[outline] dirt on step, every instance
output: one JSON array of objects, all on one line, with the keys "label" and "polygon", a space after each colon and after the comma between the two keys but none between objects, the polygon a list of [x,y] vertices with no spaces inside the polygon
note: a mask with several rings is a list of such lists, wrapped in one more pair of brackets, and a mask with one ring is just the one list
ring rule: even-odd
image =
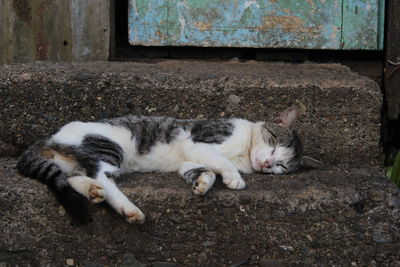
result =
[{"label": "dirt on step", "polygon": [[244,176],[248,186],[244,191],[229,190],[219,180],[204,198],[191,194],[189,186],[176,174],[137,173],[125,176],[118,183],[127,196],[135,202],[147,216],[144,225],[131,225],[105,205],[90,205],[91,222],[83,226],[74,225],[53,196],[44,186],[35,181],[19,176],[15,170],[15,159],[1,159],[0,164],[0,264],[26,266],[175,266],[393,266],[400,264],[400,191],[382,176],[382,172],[376,169],[327,167],[319,170],[305,170],[288,175],[267,175],[257,174]]}]

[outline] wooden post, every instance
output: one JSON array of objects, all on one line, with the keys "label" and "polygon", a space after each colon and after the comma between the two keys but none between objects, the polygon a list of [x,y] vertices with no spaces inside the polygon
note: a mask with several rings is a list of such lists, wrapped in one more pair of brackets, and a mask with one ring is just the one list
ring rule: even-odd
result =
[{"label": "wooden post", "polygon": [[386,48],[385,79],[384,81],[385,87],[387,106],[387,114],[389,119],[394,120],[399,118],[400,94],[400,0],[387,0],[387,21],[386,44]]}]

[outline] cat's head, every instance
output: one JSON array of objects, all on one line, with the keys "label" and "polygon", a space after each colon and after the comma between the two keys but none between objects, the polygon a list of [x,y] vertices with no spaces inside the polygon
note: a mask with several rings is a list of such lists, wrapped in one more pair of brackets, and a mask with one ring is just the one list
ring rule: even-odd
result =
[{"label": "cat's head", "polygon": [[[294,127],[299,115],[299,110],[294,106],[285,110],[272,122],[266,122],[260,125],[260,136],[257,143],[253,144],[250,155],[253,169],[259,172],[278,174],[288,173],[295,171],[304,165],[310,165],[311,158],[303,156],[303,148],[299,137],[294,129]],[[316,160],[315,164],[320,163]]]}]

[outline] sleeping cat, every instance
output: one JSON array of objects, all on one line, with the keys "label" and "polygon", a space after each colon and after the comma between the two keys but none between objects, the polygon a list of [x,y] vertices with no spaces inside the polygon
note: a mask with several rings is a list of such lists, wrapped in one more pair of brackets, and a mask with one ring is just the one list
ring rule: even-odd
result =
[{"label": "sleeping cat", "polygon": [[292,107],[282,112],[274,122],[252,122],[242,119],[210,119],[186,120],[167,117],[145,117],[129,116],[97,122],[72,122],[65,125],[47,140],[39,141],[27,150],[20,158],[17,167],[21,174],[38,180],[47,185],[55,194],[64,206],[79,216],[84,216],[85,211],[81,211],[83,196],[94,203],[105,201],[129,222],[143,222],[145,217],[141,210],[132,203],[117,187],[112,178],[118,177],[121,173],[132,172],[178,172],[187,183],[191,184],[194,194],[203,195],[212,187],[217,173],[221,175],[224,184],[231,189],[244,189],[246,185],[240,174],[259,172],[278,174],[293,172],[303,164],[302,147],[298,136],[293,128],[298,116],[298,108]]}]

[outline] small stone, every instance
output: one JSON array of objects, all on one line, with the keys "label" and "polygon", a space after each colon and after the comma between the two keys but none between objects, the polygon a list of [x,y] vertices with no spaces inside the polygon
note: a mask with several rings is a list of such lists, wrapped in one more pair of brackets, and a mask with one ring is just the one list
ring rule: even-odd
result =
[{"label": "small stone", "polygon": [[29,73],[24,73],[18,76],[18,78],[19,80],[23,81],[27,81],[31,79],[31,74]]},{"label": "small stone", "polygon": [[73,266],[74,264],[74,260],[72,259],[66,259],[66,262],[68,266]]},{"label": "small stone", "polygon": [[58,212],[60,216],[64,216],[66,214],[65,210],[61,205],[58,209]]},{"label": "small stone", "polygon": [[351,174],[352,174],[356,176],[363,176],[370,177],[371,175],[370,171],[368,169],[362,168],[354,168],[350,170]]},{"label": "small stone", "polygon": [[389,243],[393,242],[393,238],[392,235],[389,230],[387,225],[383,224],[375,227],[372,233],[371,237],[374,242],[381,243]]},{"label": "small stone", "polygon": [[284,267],[284,266],[281,261],[280,261],[276,259],[272,259],[264,257],[263,257],[259,260],[258,265],[261,267]]},{"label": "small stone", "polygon": [[202,243],[202,246],[206,247],[210,247],[215,245],[216,243],[212,241],[206,241]]},{"label": "small stone", "polygon": [[130,266],[135,267],[146,267],[147,265],[143,263],[136,259],[136,258],[133,254],[129,253],[128,253],[123,256],[121,266],[126,267]]},{"label": "small stone", "polygon": [[376,202],[380,202],[383,201],[384,197],[383,192],[380,191],[375,189],[373,189],[368,192],[368,198],[372,201]]},{"label": "small stone", "polygon": [[209,231],[205,233],[207,234],[206,235],[210,237],[212,237],[216,235],[218,233],[214,231]]},{"label": "small stone", "polygon": [[293,252],[294,250],[294,248],[292,246],[282,245],[278,247],[280,247],[280,248],[286,251]]},{"label": "small stone", "polygon": [[198,262],[202,263],[206,262],[208,258],[206,253],[204,252],[203,252],[199,254],[197,258],[198,258]]},{"label": "small stone", "polygon": [[250,264],[254,264],[252,265],[256,264],[260,257],[260,256],[256,254],[251,254],[249,260]]},{"label": "small stone", "polygon": [[169,216],[168,215],[168,219],[172,222],[178,224],[179,224],[183,221],[181,219],[178,215],[172,214]]},{"label": "small stone", "polygon": [[235,105],[239,104],[240,100],[241,102],[241,97],[238,96],[234,94],[232,94],[228,96],[227,100],[228,104]]},{"label": "small stone", "polygon": [[179,266],[175,263],[167,262],[156,262],[152,264],[152,267],[174,267]]},{"label": "small stone", "polygon": [[379,254],[374,257],[374,258],[377,263],[382,263],[384,261],[385,257],[384,255],[380,254]]}]

